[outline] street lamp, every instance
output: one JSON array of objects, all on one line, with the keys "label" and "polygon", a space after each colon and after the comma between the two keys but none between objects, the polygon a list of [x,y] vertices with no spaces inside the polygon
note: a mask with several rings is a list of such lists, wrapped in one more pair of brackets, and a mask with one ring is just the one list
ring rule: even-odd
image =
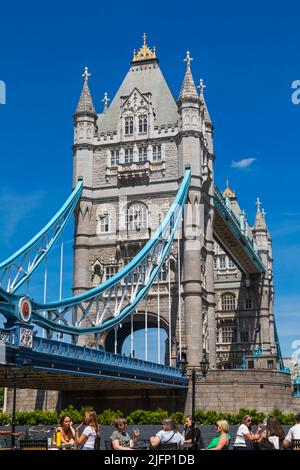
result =
[{"label": "street lamp", "polygon": [[195,393],[196,381],[206,377],[208,373],[209,366],[209,362],[205,351],[204,349],[202,359],[199,363],[199,370],[193,366],[190,374],[187,373],[188,362],[185,357],[180,361],[181,367],[184,373],[188,380],[192,379],[192,446],[194,446],[195,438]]}]

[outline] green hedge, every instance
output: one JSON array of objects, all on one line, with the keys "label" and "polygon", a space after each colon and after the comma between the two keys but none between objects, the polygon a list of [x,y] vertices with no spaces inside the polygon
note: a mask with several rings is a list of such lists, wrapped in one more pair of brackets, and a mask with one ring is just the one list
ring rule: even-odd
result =
[{"label": "green hedge", "polygon": [[[198,424],[213,424],[220,419],[225,419],[231,424],[240,424],[244,415],[252,415],[255,424],[260,422],[269,415],[276,417],[280,423],[290,425],[294,424],[294,414],[283,414],[279,409],[273,409],[268,415],[253,409],[241,409],[237,414],[221,413],[213,410],[205,411],[196,409],[196,420]],[[40,424],[43,425],[54,425],[58,423],[61,416],[68,415],[74,423],[80,423],[83,418],[84,412],[88,410],[92,410],[92,407],[84,407],[78,410],[70,406],[60,412],[43,411],[39,410],[30,412],[20,411],[16,412],[16,425],[27,425],[31,426]],[[167,410],[159,409],[152,411],[138,409],[126,416],[127,423],[131,425],[139,425],[160,424],[163,418],[167,417],[169,414]],[[121,411],[109,409],[98,415],[99,424],[104,425],[110,425],[116,417],[125,417]],[[6,413],[0,413],[0,426],[11,424],[11,415]],[[171,415],[178,424],[184,424],[184,414],[181,412],[176,412]]]}]

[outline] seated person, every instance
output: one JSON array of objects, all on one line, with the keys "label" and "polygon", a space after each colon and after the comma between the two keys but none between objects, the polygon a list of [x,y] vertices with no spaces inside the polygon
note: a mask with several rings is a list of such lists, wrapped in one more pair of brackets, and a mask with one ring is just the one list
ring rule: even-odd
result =
[{"label": "seated person", "polygon": [[60,426],[58,426],[55,430],[53,437],[53,444],[56,445],[57,441],[57,432],[60,432],[61,436],[61,444],[66,444],[71,446],[72,448],[75,444],[75,430],[72,426],[71,418],[66,415],[61,417],[60,422]]},{"label": "seated person", "polygon": [[115,450],[133,450],[135,443],[137,439],[137,435],[134,434],[134,436],[132,440],[130,436],[126,430],[127,424],[125,419],[123,418],[117,418],[114,422],[116,429],[111,435],[110,437],[112,448]]},{"label": "seated person", "polygon": [[231,437],[229,433],[229,425],[227,421],[225,420],[218,420],[215,424],[217,435],[217,436],[213,438],[209,444],[206,449],[209,450],[228,450]]},{"label": "seated person", "polygon": [[251,441],[260,439],[261,435],[262,425],[258,426],[256,433],[252,433],[251,429],[252,421],[253,421],[251,416],[247,415],[243,418],[242,422],[237,431],[235,442],[233,446],[234,451],[235,450],[247,450],[247,444],[246,440]]},{"label": "seated person", "polygon": [[[183,435],[185,439],[184,444],[188,444],[192,445],[192,415],[191,417],[190,415],[186,417],[184,430]],[[194,445],[195,449],[201,448],[205,448],[204,443],[202,438],[200,429],[196,427],[194,429]]]},{"label": "seated person", "polygon": [[286,436],[283,443],[284,448],[287,448],[292,447],[292,444],[294,440],[300,440],[300,413],[297,413],[295,416],[295,425],[290,428],[287,435]]},{"label": "seated person", "polygon": [[266,442],[266,441],[272,444],[274,449],[279,450],[282,448],[285,435],[284,430],[280,423],[274,418],[270,416],[267,420],[266,427],[266,429],[261,432],[261,436],[258,440],[258,442]]},{"label": "seated person", "polygon": [[150,438],[150,443],[152,448],[156,448],[163,444],[175,444],[179,447],[184,445],[184,437],[177,431],[177,426],[174,420],[170,418],[165,418],[162,423],[162,429],[154,436]]}]

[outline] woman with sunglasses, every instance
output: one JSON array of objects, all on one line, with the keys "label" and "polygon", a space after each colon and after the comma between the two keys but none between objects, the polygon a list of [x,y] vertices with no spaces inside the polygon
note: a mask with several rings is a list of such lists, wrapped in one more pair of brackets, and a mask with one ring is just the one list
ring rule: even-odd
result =
[{"label": "woman with sunglasses", "polygon": [[247,450],[247,446],[246,439],[250,441],[256,440],[260,439],[261,435],[260,433],[261,429],[260,425],[257,429],[256,433],[252,433],[251,430],[252,420],[251,416],[245,416],[242,421],[242,423],[239,427],[237,431],[235,442],[233,446],[234,451],[235,450]]}]

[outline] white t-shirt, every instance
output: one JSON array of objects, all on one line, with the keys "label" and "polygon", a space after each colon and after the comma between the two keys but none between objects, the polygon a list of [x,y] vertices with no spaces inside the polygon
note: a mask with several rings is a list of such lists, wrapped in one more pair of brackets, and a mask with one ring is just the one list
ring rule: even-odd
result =
[{"label": "white t-shirt", "polygon": [[292,427],[289,430],[287,435],[285,439],[290,442],[294,439],[300,439],[300,423],[296,424]]},{"label": "white t-shirt", "polygon": [[85,449],[94,449],[94,447],[96,436],[96,432],[93,427],[89,426],[87,426],[83,431],[83,433],[82,434],[88,437],[88,438],[84,444],[83,447]]},{"label": "white t-shirt", "polygon": [[184,438],[179,432],[169,431],[160,430],[156,435],[157,436],[160,438],[160,443],[163,444],[172,444],[183,445],[184,443]]},{"label": "white t-shirt", "polygon": [[269,442],[271,442],[274,446],[275,449],[278,450],[280,449],[279,437],[277,436],[269,436],[268,438]]},{"label": "white t-shirt", "polygon": [[235,441],[234,446],[241,446],[246,447],[246,442],[244,436],[245,434],[249,434],[250,433],[249,429],[245,424],[241,424],[238,429]]}]

